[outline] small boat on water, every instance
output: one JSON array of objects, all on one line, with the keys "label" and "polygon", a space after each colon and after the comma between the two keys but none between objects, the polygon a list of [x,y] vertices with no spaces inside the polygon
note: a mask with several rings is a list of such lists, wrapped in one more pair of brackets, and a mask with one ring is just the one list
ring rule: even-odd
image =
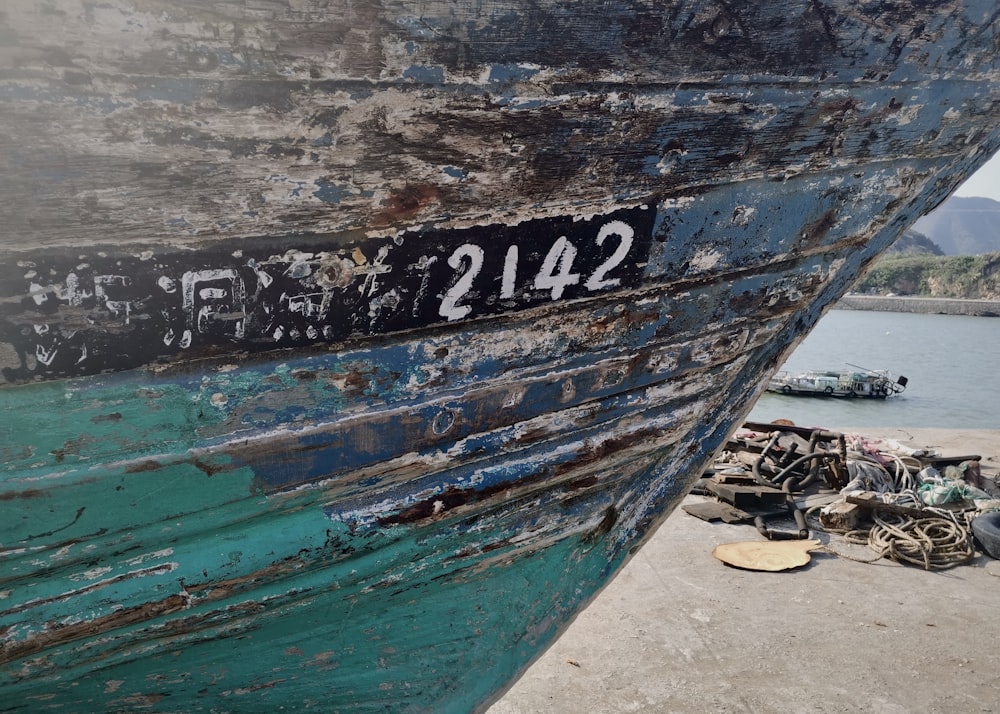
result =
[{"label": "small boat on water", "polygon": [[339,712],[464,712],[484,710],[558,636],[678,504],[797,343],[903,230],[945,198],[1000,148],[1000,27],[996,0],[611,0],[595,3],[554,0],[343,0],[20,0],[4,4],[0,43],[0,695],[0,711]]},{"label": "small boat on water", "polygon": [[903,393],[909,380],[904,376],[893,379],[889,372],[874,370],[852,370],[850,371],[810,371],[794,374],[784,371],[777,372],[769,381],[767,391],[788,395],[828,397],[881,399]]}]

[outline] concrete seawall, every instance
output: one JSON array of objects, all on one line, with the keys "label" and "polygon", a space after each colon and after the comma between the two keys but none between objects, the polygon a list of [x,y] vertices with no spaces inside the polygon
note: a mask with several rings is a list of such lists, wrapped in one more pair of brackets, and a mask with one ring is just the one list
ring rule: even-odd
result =
[{"label": "concrete seawall", "polygon": [[944,314],[1000,317],[1000,300],[968,300],[924,297],[911,297],[864,295],[849,295],[844,297],[834,306],[838,309],[921,313],[926,314]]}]

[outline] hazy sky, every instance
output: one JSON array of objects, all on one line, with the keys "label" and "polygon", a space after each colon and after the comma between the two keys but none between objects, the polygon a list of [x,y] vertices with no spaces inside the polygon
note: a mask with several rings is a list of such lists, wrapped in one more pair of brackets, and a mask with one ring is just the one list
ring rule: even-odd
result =
[{"label": "hazy sky", "polygon": [[991,198],[1000,202],[1000,154],[996,155],[956,190],[955,195],[968,197],[973,196]]}]

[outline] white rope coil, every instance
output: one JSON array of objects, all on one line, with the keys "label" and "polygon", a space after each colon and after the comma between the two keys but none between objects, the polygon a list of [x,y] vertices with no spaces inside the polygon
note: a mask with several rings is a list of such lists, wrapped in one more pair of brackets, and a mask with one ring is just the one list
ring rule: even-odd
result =
[{"label": "white rope coil", "polygon": [[898,516],[884,517],[877,513],[872,515],[875,525],[868,531],[852,531],[845,536],[848,541],[857,544],[865,543],[881,557],[888,557],[898,562],[921,566],[928,570],[950,568],[974,558],[975,552],[970,531],[950,514],[913,518]]}]

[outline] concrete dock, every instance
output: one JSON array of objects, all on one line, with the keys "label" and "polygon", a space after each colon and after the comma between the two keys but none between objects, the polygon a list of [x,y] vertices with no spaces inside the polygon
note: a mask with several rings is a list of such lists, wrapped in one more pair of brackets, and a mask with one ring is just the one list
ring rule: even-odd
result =
[{"label": "concrete dock", "polygon": [[850,294],[844,296],[836,305],[837,309],[873,311],[905,312],[910,313],[982,316],[1000,316],[1000,300],[979,300],[940,298],[913,296],[889,296]]},{"label": "concrete dock", "polygon": [[[869,565],[823,551],[814,553],[810,565],[779,573],[739,570],[714,559],[712,549],[720,543],[763,540],[752,526],[704,522],[678,509],[571,627],[490,710],[488,714],[590,714],[628,712],[882,712],[1000,712],[1000,562],[980,553],[970,563],[937,572],[880,560]],[[905,445],[931,447],[943,455],[981,454],[984,473],[995,474],[1000,466],[1000,430],[863,429],[864,436],[893,439]],[[864,546],[849,546],[838,535],[814,534],[834,550],[863,560],[876,554]]]}]

